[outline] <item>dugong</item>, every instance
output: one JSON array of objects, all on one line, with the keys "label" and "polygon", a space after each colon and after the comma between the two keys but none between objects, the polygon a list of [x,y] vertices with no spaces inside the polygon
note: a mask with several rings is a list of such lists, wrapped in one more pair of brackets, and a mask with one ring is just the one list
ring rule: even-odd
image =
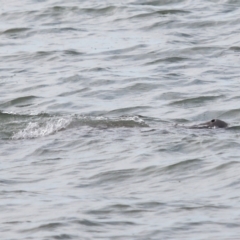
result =
[{"label": "dugong", "polygon": [[211,121],[196,125],[191,126],[188,128],[195,129],[200,129],[204,128],[202,129],[209,128],[227,128],[228,126],[229,125],[225,122],[221,120],[217,119],[212,119]]}]

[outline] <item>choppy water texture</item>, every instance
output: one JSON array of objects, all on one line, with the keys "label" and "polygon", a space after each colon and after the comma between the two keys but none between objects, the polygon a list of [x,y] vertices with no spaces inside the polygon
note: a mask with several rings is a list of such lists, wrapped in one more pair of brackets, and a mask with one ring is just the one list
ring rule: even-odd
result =
[{"label": "choppy water texture", "polygon": [[[4,240],[99,239],[143,239],[239,239],[240,231],[240,124],[240,90],[240,0],[151,0],[99,1],[71,0],[67,1],[55,0],[8,0],[0,5],[0,172],[0,238]],[[231,124],[229,129],[189,129],[185,127],[207,121],[217,117]]]}]

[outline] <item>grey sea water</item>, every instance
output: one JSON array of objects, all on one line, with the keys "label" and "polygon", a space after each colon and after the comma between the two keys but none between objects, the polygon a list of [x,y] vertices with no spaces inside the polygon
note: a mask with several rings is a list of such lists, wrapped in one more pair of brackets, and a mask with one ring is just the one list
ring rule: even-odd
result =
[{"label": "grey sea water", "polygon": [[[236,0],[125,0],[121,1],[105,0],[99,1],[71,0],[67,1],[55,0],[2,0],[0,8],[0,202],[0,239],[7,240],[96,239],[192,239],[239,239],[240,231],[240,46],[240,1]],[[217,117],[229,123],[229,129],[188,129],[187,126],[207,121]]]}]

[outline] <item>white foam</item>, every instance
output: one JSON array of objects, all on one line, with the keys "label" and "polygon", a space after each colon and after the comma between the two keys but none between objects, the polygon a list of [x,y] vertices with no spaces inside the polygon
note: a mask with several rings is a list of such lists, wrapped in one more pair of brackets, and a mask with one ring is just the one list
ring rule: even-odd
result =
[{"label": "white foam", "polygon": [[124,117],[120,117],[120,120],[127,121],[133,121],[137,123],[145,123],[143,119],[142,119],[138,116],[128,116]]},{"label": "white foam", "polygon": [[71,118],[65,119],[67,118],[62,118],[58,119],[49,119],[45,122],[43,123],[33,122],[29,122],[25,129],[21,130],[13,135],[12,139],[27,139],[36,138],[40,137],[47,136],[65,128],[71,123],[72,119]]},{"label": "white foam", "polygon": [[113,118],[106,117],[100,116],[95,117],[87,116],[81,116],[82,119],[84,119],[96,121],[113,121],[111,122],[118,121],[133,121],[139,123],[144,123],[144,120],[142,119],[138,116],[124,116]]}]

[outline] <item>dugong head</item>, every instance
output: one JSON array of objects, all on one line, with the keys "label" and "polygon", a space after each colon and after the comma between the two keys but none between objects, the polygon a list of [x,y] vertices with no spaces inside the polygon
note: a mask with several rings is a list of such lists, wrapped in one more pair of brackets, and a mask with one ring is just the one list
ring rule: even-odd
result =
[{"label": "dugong head", "polygon": [[214,128],[227,128],[228,126],[229,125],[225,122],[221,120],[217,119],[212,119],[211,121],[196,125],[190,126],[190,128],[195,129],[199,129]]},{"label": "dugong head", "polygon": [[224,128],[228,127],[228,124],[225,122],[221,120],[217,119],[212,119],[211,121],[204,123],[198,125],[201,126],[204,128]]}]

